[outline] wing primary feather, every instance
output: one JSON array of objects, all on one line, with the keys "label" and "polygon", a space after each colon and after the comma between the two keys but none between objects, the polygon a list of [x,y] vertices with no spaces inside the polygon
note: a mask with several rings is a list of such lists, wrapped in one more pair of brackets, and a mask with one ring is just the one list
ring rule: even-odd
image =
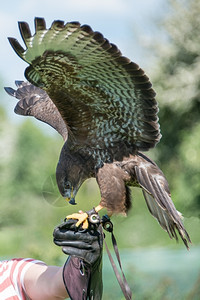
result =
[{"label": "wing primary feather", "polygon": [[56,28],[56,30],[61,29],[65,28],[64,27],[64,21],[60,20],[57,20],[53,21],[53,22],[51,26],[51,28]]},{"label": "wing primary feather", "polygon": [[106,51],[111,47],[109,41],[105,38],[103,43],[101,45],[102,49]]},{"label": "wing primary feather", "polygon": [[44,18],[42,18],[36,17],[34,20],[35,30],[36,32],[42,30],[46,30],[46,23]]},{"label": "wing primary feather", "polygon": [[9,95],[14,96],[15,96],[15,90],[13,88],[9,87],[4,87],[4,89]]},{"label": "wing primary feather", "polygon": [[83,30],[85,32],[89,33],[87,34],[92,34],[93,32],[92,28],[88,25],[85,24],[80,27],[82,31]]},{"label": "wing primary feather", "polygon": [[[77,21],[73,21],[69,23],[72,24],[76,27],[80,27],[80,23]],[[68,23],[67,22],[67,24],[68,24]]]},{"label": "wing primary feather", "polygon": [[111,45],[110,50],[109,48],[107,52],[111,54],[113,55],[111,56],[117,57],[121,56],[121,52],[115,44],[111,43],[109,44]]},{"label": "wing primary feather", "polygon": [[105,40],[104,39],[103,35],[99,32],[94,32],[93,38],[95,38],[93,39],[99,43],[101,43]]},{"label": "wing primary feather", "polygon": [[27,44],[27,40],[31,38],[31,33],[30,28],[28,24],[29,23],[23,22],[18,22],[19,29],[23,40],[26,46]]},{"label": "wing primary feather", "polygon": [[140,68],[136,63],[132,62],[126,66],[126,69],[130,71],[135,70],[139,70]]},{"label": "wing primary feather", "polygon": [[8,39],[12,47],[18,56],[22,58],[24,61],[23,55],[25,51],[25,50],[20,44],[17,39],[10,37]]},{"label": "wing primary feather", "polygon": [[119,56],[121,57],[116,58],[116,61],[121,64],[123,65],[127,65],[131,63],[130,59],[124,56]]},{"label": "wing primary feather", "polygon": [[15,83],[16,86],[19,87],[23,84],[23,81],[16,80]]}]

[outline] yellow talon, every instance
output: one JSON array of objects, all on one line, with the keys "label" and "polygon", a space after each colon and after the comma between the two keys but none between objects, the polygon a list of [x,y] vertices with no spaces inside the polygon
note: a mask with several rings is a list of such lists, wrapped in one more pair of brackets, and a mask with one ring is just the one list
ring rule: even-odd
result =
[{"label": "yellow talon", "polygon": [[[76,227],[79,227],[82,223],[82,228],[85,229],[87,229],[89,225],[88,220],[88,215],[87,213],[83,213],[81,210],[80,213],[74,213],[70,215],[67,216],[66,219],[73,219],[78,220],[76,224]],[[95,211],[98,213],[100,210],[104,208],[102,205],[97,205],[99,206],[95,207]]]},{"label": "yellow talon", "polygon": [[88,223],[88,214],[86,213],[75,213],[71,215],[69,215],[65,218],[70,219],[76,219],[78,220],[76,224],[76,227],[79,227],[82,223],[82,227],[83,229],[87,229],[89,224]]}]

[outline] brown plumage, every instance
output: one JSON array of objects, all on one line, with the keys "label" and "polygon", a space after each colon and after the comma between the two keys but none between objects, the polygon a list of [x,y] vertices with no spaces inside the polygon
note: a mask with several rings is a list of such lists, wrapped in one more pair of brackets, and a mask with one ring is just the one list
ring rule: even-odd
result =
[{"label": "brown plumage", "polygon": [[10,43],[18,55],[30,65],[25,71],[25,75],[29,82],[16,82],[18,89],[5,88],[9,94],[19,99],[15,109],[16,113],[23,115],[31,115],[55,128],[63,137],[65,142],[61,153],[56,172],[58,186],[62,195],[70,199],[70,203],[75,204],[75,196],[83,181],[91,177],[96,177],[101,193],[100,207],[106,207],[110,213],[119,213],[126,214],[131,206],[129,186],[141,187],[149,210],[171,237],[177,238],[176,229],[187,247],[190,239],[182,223],[181,219],[172,202],[167,182],[162,172],[156,164],[139,151],[147,151],[158,143],[161,138],[157,114],[158,109],[154,91],[148,78],[140,67],[122,55],[118,48],[102,36],[99,32],[95,32],[87,25],[82,26],[77,22],[65,23],[56,20],[47,31],[44,19],[36,17],[35,22],[36,32],[32,37],[28,24],[24,22],[19,22],[19,28],[27,49],[23,49],[16,39],[9,38]]}]

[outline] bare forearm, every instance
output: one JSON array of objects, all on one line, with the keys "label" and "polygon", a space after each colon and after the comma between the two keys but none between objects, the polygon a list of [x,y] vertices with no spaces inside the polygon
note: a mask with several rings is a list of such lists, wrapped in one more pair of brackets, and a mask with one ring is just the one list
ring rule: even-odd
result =
[{"label": "bare forearm", "polygon": [[63,268],[62,267],[52,266],[38,265],[34,265],[36,266],[31,267],[26,273],[24,280],[25,288],[27,295],[33,300],[52,300],[65,299],[69,296],[68,295],[63,282],[62,273]]}]

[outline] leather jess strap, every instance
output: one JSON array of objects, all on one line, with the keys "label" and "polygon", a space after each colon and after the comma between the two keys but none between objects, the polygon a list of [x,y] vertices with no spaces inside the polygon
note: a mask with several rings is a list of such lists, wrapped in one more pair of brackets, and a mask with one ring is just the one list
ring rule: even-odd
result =
[{"label": "leather jess strap", "polygon": [[121,272],[122,276],[120,274],[115,263],[109,250],[107,244],[105,240],[104,234],[103,233],[103,238],[106,250],[110,261],[117,279],[123,293],[126,300],[131,300],[132,298],[132,293],[124,274],[121,263],[119,252],[117,244],[115,237],[113,233],[113,224],[110,220],[110,219],[106,214],[102,219],[101,221],[103,228],[107,231],[111,233],[112,242],[115,253]]},{"label": "leather jess strap", "polygon": [[[131,300],[132,298],[132,293],[130,288],[126,279],[123,271],[118,248],[117,243],[115,237],[113,233],[113,224],[110,219],[107,215],[104,215],[101,220],[100,217],[93,207],[93,209],[92,210],[87,212],[87,213],[89,217],[89,222],[95,224],[99,224],[100,222],[102,226],[101,228],[103,239],[108,256],[114,271],[116,277],[123,293],[126,300]],[[120,274],[116,265],[108,248],[103,231],[102,227],[106,230],[106,231],[111,233],[112,242],[115,253],[121,272],[122,276]]]}]

